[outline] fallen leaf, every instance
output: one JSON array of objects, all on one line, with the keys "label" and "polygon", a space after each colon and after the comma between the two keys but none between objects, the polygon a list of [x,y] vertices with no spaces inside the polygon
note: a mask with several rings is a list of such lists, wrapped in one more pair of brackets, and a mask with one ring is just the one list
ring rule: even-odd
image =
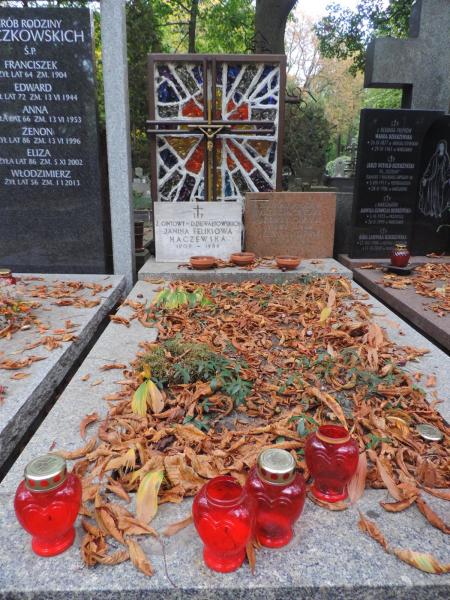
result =
[{"label": "fallen leaf", "polygon": [[426,384],[425,382],[426,387],[435,387],[436,385],[436,375],[434,374],[432,374],[427,377]]},{"label": "fallen leaf", "polygon": [[387,541],[374,522],[368,519],[359,511],[360,518],[358,524],[360,530],[366,533],[376,541],[388,552],[389,550]]},{"label": "fallen leaf", "polygon": [[15,380],[21,380],[30,376],[30,375],[31,374],[27,373],[19,372],[21,373],[17,373],[10,377],[10,379]]},{"label": "fallen leaf", "polygon": [[416,504],[420,511],[433,526],[447,534],[450,534],[450,528],[431,508],[420,495],[416,500]]},{"label": "fallen leaf", "polygon": [[429,554],[417,552],[410,550],[394,549],[393,552],[400,560],[422,571],[433,574],[441,574],[450,573],[450,563],[445,565],[440,564],[435,557]]},{"label": "fallen leaf", "polygon": [[193,518],[191,514],[189,516],[182,520],[171,524],[164,530],[163,535],[169,537],[174,535],[188,526],[193,523]]},{"label": "fallen leaf", "polygon": [[256,574],[255,573],[256,565],[256,555],[254,546],[252,541],[250,541],[246,546],[246,554],[252,575]]},{"label": "fallen leaf", "polygon": [[90,374],[86,374],[80,378],[81,381],[85,381],[89,380],[90,376]]},{"label": "fallen leaf", "polygon": [[137,517],[145,523],[149,523],[153,519],[157,512],[158,506],[158,494],[164,475],[164,470],[158,470],[146,474],[142,479],[136,495],[136,511]]},{"label": "fallen leaf", "polygon": [[83,440],[84,439],[86,434],[86,429],[88,425],[92,423],[97,421],[99,419],[99,415],[95,412],[85,416],[80,423],[80,436]]},{"label": "fallen leaf", "polygon": [[102,366],[100,370],[102,371],[115,370],[113,369],[123,370],[127,368],[127,365],[126,365],[122,363],[109,363],[111,364],[106,364]]},{"label": "fallen leaf", "polygon": [[391,512],[400,512],[411,506],[416,500],[417,496],[413,495],[403,500],[392,503],[388,502],[380,502],[380,504],[386,511]]},{"label": "fallen leaf", "polygon": [[117,315],[110,315],[109,319],[115,323],[127,326],[128,327],[130,327],[130,322],[127,318]]},{"label": "fallen leaf", "polygon": [[148,576],[152,576],[154,572],[151,564],[139,543],[134,540],[127,538],[126,543],[128,547],[130,559],[134,566]]},{"label": "fallen leaf", "polygon": [[64,450],[54,452],[54,454],[58,455],[67,460],[73,460],[78,459],[83,457],[87,454],[93,451],[96,446],[96,438],[92,437],[87,443],[84,447],[78,449],[73,451],[62,451]]},{"label": "fallen leaf", "polygon": [[348,485],[348,497],[351,504],[355,504],[362,496],[364,493],[366,481],[367,473],[367,459],[366,452],[364,451],[359,454],[358,466],[355,474],[351,480]]},{"label": "fallen leaf", "polygon": [[100,385],[105,380],[101,379],[99,380],[97,380],[92,383],[91,383],[90,387],[94,387]]},{"label": "fallen leaf", "polygon": [[324,308],[323,309],[320,314],[320,318],[319,320],[320,324],[324,324],[326,320],[330,317],[332,311],[330,307],[328,306]]}]

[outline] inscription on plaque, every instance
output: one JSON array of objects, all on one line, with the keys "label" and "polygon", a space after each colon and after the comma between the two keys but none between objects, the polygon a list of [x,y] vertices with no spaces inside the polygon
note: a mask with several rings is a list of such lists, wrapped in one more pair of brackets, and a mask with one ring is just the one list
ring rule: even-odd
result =
[{"label": "inscription on plaque", "polygon": [[230,254],[241,251],[242,243],[242,206],[241,202],[231,203],[170,203],[154,202],[156,261],[182,262],[195,255],[207,255],[228,260]]},{"label": "inscription on plaque", "polygon": [[[360,133],[353,213],[353,234],[352,257],[387,257],[395,243],[402,242],[413,248],[417,231],[413,233],[418,205],[418,193],[423,142],[429,127],[443,114],[438,111],[382,110],[364,109],[361,113]],[[430,248],[433,240],[429,240]]]},{"label": "inscription on plaque", "polygon": [[6,9],[0,9],[0,185],[2,193],[0,200],[0,262],[16,270],[55,272],[106,272],[105,231],[107,218],[101,195],[94,69],[90,11],[86,9]]}]

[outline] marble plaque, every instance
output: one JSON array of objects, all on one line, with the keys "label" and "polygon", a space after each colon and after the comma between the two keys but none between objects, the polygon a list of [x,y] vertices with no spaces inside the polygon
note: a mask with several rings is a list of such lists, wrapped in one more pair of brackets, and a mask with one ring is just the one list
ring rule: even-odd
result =
[{"label": "marble plaque", "polygon": [[242,247],[242,204],[238,202],[229,203],[215,202],[176,203],[156,202],[154,207],[156,262],[186,262],[191,256],[200,255],[206,255],[224,259],[228,259],[233,252],[240,252]]}]

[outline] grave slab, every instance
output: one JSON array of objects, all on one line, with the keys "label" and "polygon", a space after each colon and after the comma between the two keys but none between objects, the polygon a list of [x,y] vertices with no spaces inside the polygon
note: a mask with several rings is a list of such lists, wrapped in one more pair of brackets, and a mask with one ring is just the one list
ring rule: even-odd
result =
[{"label": "grave slab", "polygon": [[[402,289],[396,289],[389,287],[384,287],[382,283],[383,275],[381,264],[387,264],[388,260],[356,260],[344,256],[340,257],[341,261],[352,269],[355,281],[361,285],[425,334],[450,352],[450,314],[441,317],[428,307],[433,303],[433,299],[418,295],[412,285]],[[450,263],[450,257],[444,257],[437,259],[422,257],[412,257],[411,264],[437,263]],[[371,263],[380,267],[373,269],[362,269],[361,266]],[[410,279],[415,279],[413,271]]]},{"label": "grave slab", "polygon": [[251,271],[238,267],[230,267],[213,269],[201,271],[192,270],[185,266],[179,266],[173,263],[156,262],[154,258],[150,258],[138,273],[139,280],[154,278],[169,280],[194,280],[198,282],[238,282],[259,280],[265,283],[279,283],[285,281],[295,281],[307,276],[316,276],[339,275],[351,279],[352,275],[350,270],[334,259],[317,259],[303,260],[297,269],[291,271],[281,272],[278,268],[259,265]]},{"label": "grave slab", "polygon": [[[137,600],[141,598],[175,600],[191,598],[197,600],[297,600],[301,599],[404,600],[444,600],[450,594],[450,575],[432,575],[416,570],[388,555],[374,542],[357,530],[358,508],[377,524],[394,546],[433,553],[441,562],[448,562],[446,536],[429,525],[415,507],[397,515],[382,511],[378,502],[387,498],[385,490],[367,490],[357,506],[343,512],[328,512],[307,501],[304,512],[297,526],[297,535],[291,545],[280,551],[261,550],[257,557],[256,573],[253,577],[246,565],[234,573],[223,575],[208,570],[202,562],[201,543],[192,526],[171,538],[161,540],[164,548],[156,540],[143,540],[142,544],[156,571],[151,580],[139,572],[128,562],[113,567],[99,566],[88,569],[82,565],[79,548],[83,530],[78,523],[75,545],[62,555],[49,559],[40,558],[31,553],[29,536],[22,530],[15,519],[12,506],[13,496],[26,463],[32,458],[48,451],[51,446],[72,450],[85,444],[79,437],[79,423],[82,417],[93,410],[105,416],[106,404],[101,397],[117,390],[115,382],[121,378],[121,371],[99,371],[103,364],[114,361],[127,363],[134,358],[141,340],[155,340],[157,331],[144,328],[135,319],[128,328],[112,322],[99,339],[76,375],[0,486],[0,550],[2,557],[0,572],[0,599],[63,599]],[[450,359],[356,284],[352,284],[367,304],[372,306],[377,323],[389,328],[391,337],[401,343],[424,347],[431,351],[412,367],[436,375],[438,394],[445,399],[449,383]],[[179,505],[162,505],[153,523],[158,530],[189,515],[191,502],[185,501]],[[158,286],[142,281],[137,283],[130,296],[134,300],[150,300]],[[434,509],[444,514],[440,500],[427,497]],[[118,314],[128,318],[131,314],[130,307],[122,307]],[[447,399],[441,410],[449,417],[450,403]],[[102,379],[102,385],[91,387],[89,382]],[[89,381],[81,381],[89,373]]]},{"label": "grave slab", "polygon": [[[38,342],[42,337],[36,327],[14,333],[10,339],[0,339],[0,362],[8,359],[21,360],[32,355],[45,358],[17,371],[0,369],[0,384],[6,387],[5,399],[0,406],[0,471],[18,445],[30,426],[52,396],[59,385],[93,338],[100,324],[120,300],[124,293],[124,280],[121,276],[101,275],[25,275],[18,275],[17,293],[23,300],[36,301],[41,305],[31,311],[48,329],[42,336],[53,336],[53,330],[64,329],[66,321],[71,321],[76,325],[72,332],[78,337],[74,341],[60,342],[61,346],[49,351],[42,345],[23,351],[26,346]],[[59,306],[55,304],[59,299],[50,297],[46,298],[33,297],[33,291],[40,286],[47,286],[51,292],[52,285],[60,280],[67,283],[97,284],[104,287],[111,286],[94,295],[92,289],[87,288],[79,291],[76,295],[85,300],[98,300],[99,304],[93,307]],[[24,372],[27,376],[19,381],[10,378],[19,372]],[[68,300],[63,296],[60,300]]]}]

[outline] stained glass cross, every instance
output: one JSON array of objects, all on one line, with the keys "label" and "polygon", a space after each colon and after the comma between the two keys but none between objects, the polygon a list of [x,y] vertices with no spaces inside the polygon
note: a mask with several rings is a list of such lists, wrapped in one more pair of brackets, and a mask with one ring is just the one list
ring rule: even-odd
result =
[{"label": "stained glass cross", "polygon": [[242,199],[246,191],[266,191],[276,189],[281,176],[280,141],[284,112],[283,102],[280,102],[280,89],[284,89],[285,75],[285,56],[246,56],[150,55],[150,117],[148,131],[152,148],[151,154],[152,170],[152,194],[155,201],[177,202],[213,200],[218,201],[234,201]]}]

